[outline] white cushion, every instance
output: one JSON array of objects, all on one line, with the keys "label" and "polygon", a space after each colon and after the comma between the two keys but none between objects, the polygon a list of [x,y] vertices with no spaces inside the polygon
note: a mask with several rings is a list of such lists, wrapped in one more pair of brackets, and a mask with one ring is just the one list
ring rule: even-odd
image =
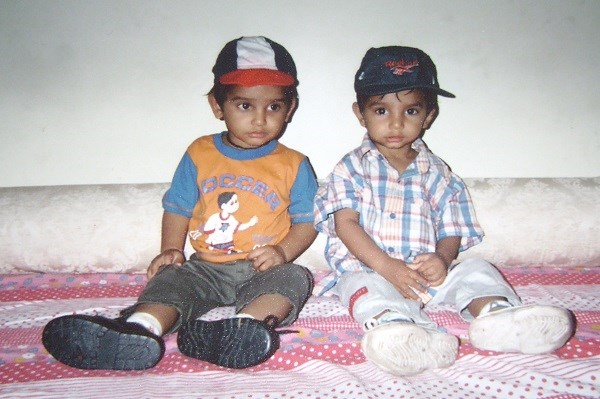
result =
[{"label": "white cushion", "polygon": [[86,185],[10,188],[0,188],[0,234],[2,238],[0,245],[0,273],[37,271],[48,272],[121,272],[144,271],[153,257],[157,255],[160,248],[160,234],[162,213],[161,200],[167,184],[126,184],[122,185]]},{"label": "white cushion", "polygon": [[486,234],[482,243],[466,251],[459,256],[459,260],[468,257],[481,257],[501,267],[522,266],[556,266],[565,267],[588,266],[600,266],[600,177],[594,178],[534,178],[506,179],[495,178],[479,179],[465,179],[474,202],[478,218]]},{"label": "white cushion", "polygon": [[[165,183],[152,184],[96,185],[0,188],[0,273],[39,272],[144,272],[152,259],[159,252],[162,210],[161,198],[169,185]],[[512,179],[465,179],[473,198],[478,217],[486,233],[483,243],[461,254],[459,260],[468,257],[482,257],[501,267],[533,265],[572,267],[579,266],[600,266],[600,178]],[[314,270],[326,270],[327,265],[323,257],[325,237],[320,234],[316,241],[297,261]]]}]

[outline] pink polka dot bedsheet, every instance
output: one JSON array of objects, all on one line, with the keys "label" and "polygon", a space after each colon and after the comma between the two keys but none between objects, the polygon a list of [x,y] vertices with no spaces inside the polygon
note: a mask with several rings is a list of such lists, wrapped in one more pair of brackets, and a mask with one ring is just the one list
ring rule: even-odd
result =
[{"label": "pink polka dot bedsheet", "polygon": [[[428,310],[431,318],[461,339],[460,355],[453,367],[428,371],[419,375],[404,378],[387,374],[366,361],[360,349],[361,329],[334,297],[312,297],[291,329],[298,332],[282,335],[282,346],[268,362],[246,370],[230,370],[185,357],[177,351],[175,335],[166,337],[166,355],[154,369],[143,371],[90,371],[74,369],[55,361],[44,349],[40,339],[43,326],[55,316],[77,313],[116,316],[121,309],[135,302],[146,281],[145,276],[133,274],[52,274],[0,275],[0,398],[221,398],[240,399],[277,398],[293,399],[376,398],[446,398],[532,398],[565,399],[600,398],[600,268],[571,268],[565,269],[525,267],[502,270],[526,304],[538,303],[559,305],[572,310],[577,319],[577,330],[566,346],[549,355],[525,355],[478,351],[469,344],[466,324],[452,309],[439,306]],[[231,313],[231,308],[219,308],[209,313],[206,318],[219,318]]]}]

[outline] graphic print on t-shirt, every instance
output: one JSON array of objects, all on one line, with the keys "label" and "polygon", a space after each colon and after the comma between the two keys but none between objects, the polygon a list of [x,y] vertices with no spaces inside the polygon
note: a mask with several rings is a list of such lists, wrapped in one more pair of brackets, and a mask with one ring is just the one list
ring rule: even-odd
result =
[{"label": "graphic print on t-shirt", "polygon": [[190,237],[194,240],[198,239],[203,234],[208,236],[205,241],[209,249],[229,254],[236,252],[240,252],[235,249],[234,242],[234,236],[236,232],[246,230],[258,223],[258,216],[253,216],[247,223],[240,223],[233,215],[240,207],[237,194],[230,192],[224,192],[219,195],[217,200],[220,211],[211,215],[203,226],[197,230],[190,231]]}]

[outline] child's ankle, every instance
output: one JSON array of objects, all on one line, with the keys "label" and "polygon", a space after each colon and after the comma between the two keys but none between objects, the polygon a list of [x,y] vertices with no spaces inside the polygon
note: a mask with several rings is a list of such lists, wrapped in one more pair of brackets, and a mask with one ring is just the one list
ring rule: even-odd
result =
[{"label": "child's ankle", "polygon": [[126,320],[127,322],[134,323],[138,324],[142,326],[152,333],[158,336],[162,336],[163,330],[162,326],[156,317],[149,313],[143,312],[135,312]]}]

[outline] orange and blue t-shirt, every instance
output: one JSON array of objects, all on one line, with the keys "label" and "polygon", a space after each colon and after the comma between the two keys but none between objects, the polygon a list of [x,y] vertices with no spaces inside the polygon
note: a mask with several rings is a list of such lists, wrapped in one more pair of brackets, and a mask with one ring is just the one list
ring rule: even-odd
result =
[{"label": "orange and blue t-shirt", "polygon": [[188,148],[177,168],[170,187],[163,197],[163,207],[165,211],[181,215],[190,219],[188,233],[192,245],[202,259],[220,264],[246,258],[249,251],[260,246],[277,244],[289,231],[292,224],[301,223],[313,223],[313,202],[317,187],[316,177],[306,156],[274,140],[257,149],[239,149],[224,145],[223,133],[199,137]]}]

